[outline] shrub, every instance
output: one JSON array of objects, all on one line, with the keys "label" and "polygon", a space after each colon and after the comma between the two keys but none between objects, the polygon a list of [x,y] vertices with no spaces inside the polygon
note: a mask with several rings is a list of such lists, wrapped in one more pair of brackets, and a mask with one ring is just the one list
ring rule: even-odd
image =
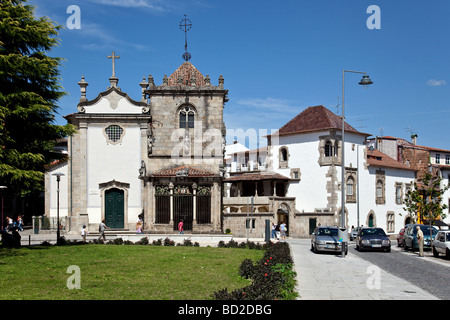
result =
[{"label": "shrub", "polygon": [[139,241],[136,242],[137,245],[148,245],[149,243],[149,239],[146,237],[141,238]]},{"label": "shrub", "polygon": [[[267,243],[260,247],[266,250],[263,258],[257,261],[255,266],[250,259],[245,259],[241,264],[239,270],[239,275],[245,278],[249,278],[253,281],[249,286],[229,292],[226,288],[218,291],[213,294],[213,298],[217,300],[261,300],[284,299],[294,299],[298,296],[295,290],[295,279],[296,273],[292,270],[293,266],[293,261],[290,252],[290,248],[288,244],[284,242],[280,242],[275,244],[271,243]],[[247,247],[258,247],[247,243]]]},{"label": "shrub", "polygon": [[158,240],[153,240],[152,245],[159,246],[163,245],[162,244],[162,239],[156,239]]},{"label": "shrub", "polygon": [[241,264],[239,270],[239,275],[244,278],[248,279],[252,277],[253,276],[254,268],[253,263],[251,259],[244,259],[244,260]]},{"label": "shrub", "polygon": [[175,246],[175,242],[172,240],[170,240],[167,236],[164,240],[163,244],[165,245],[163,246]]},{"label": "shrub", "polygon": [[236,248],[238,247],[238,243],[235,241],[231,239],[226,245],[227,248]]}]

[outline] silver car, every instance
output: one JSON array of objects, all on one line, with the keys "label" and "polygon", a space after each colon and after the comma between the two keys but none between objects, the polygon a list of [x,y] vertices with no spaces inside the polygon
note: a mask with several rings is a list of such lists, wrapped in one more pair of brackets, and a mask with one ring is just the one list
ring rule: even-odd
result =
[{"label": "silver car", "polygon": [[432,249],[434,257],[438,257],[440,253],[441,254],[445,254],[446,258],[450,260],[450,233],[449,229],[444,231],[439,231],[433,241],[432,245]]},{"label": "silver car", "polygon": [[[342,249],[342,242],[339,241],[338,232],[338,228],[329,226],[320,226],[315,229],[312,235],[311,242],[311,251],[316,253],[321,252],[333,252],[340,253]],[[348,246],[345,246],[345,255],[348,251]]]},{"label": "silver car", "polygon": [[350,233],[350,239],[351,241],[355,239],[356,239],[358,233],[361,228],[362,227],[357,227],[353,229],[352,229]]}]

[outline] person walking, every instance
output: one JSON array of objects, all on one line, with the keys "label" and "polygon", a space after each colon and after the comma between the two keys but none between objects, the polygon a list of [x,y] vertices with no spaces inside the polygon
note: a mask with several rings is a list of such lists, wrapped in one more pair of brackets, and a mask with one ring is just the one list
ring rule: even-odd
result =
[{"label": "person walking", "polygon": [[283,221],[281,225],[280,224],[280,229],[281,237],[284,241],[286,239],[286,235],[287,227],[285,222]]},{"label": "person walking", "polygon": [[178,233],[180,234],[184,234],[183,227],[184,223],[183,225],[183,220],[182,218],[178,225]]},{"label": "person walking", "polygon": [[417,232],[417,241],[419,248],[419,257],[423,257],[424,255],[423,248],[424,240],[424,236],[422,231],[420,227],[421,226],[416,226]]},{"label": "person walking", "polygon": [[143,226],[143,220],[141,215],[139,215],[138,218],[138,220],[136,224],[136,233],[138,234],[142,234]]},{"label": "person walking", "polygon": [[276,229],[276,227],[274,223],[272,221],[272,229],[271,236],[272,240],[273,238],[277,238]]},{"label": "person walking", "polygon": [[100,234],[97,240],[100,241],[101,238],[103,238],[103,242],[106,241],[105,232],[106,229],[110,229],[105,223],[106,221],[107,220],[103,219],[99,226],[99,230]]},{"label": "person walking", "polygon": [[86,227],[86,225],[83,225],[81,232],[82,239],[85,244],[86,241],[86,237],[89,233]]},{"label": "person walking", "polygon": [[278,222],[277,225],[276,224],[275,229],[277,240],[280,240],[280,225]]},{"label": "person walking", "polygon": [[19,230],[19,231],[23,231],[23,215],[19,215],[17,219],[17,226]]}]

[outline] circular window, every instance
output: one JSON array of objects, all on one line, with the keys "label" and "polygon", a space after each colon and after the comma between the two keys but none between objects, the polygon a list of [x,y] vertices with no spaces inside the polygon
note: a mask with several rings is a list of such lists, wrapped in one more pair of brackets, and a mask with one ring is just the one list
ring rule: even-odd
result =
[{"label": "circular window", "polygon": [[123,133],[123,128],[117,125],[111,125],[105,129],[106,135],[109,137],[107,138],[113,142],[116,142],[120,140]]}]

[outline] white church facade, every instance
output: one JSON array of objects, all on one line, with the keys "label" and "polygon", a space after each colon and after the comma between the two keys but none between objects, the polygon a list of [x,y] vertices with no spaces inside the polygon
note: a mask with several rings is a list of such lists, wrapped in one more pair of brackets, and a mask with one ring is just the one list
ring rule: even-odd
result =
[{"label": "white church facade", "polygon": [[61,177],[59,211],[67,232],[78,233],[84,224],[94,232],[102,220],[114,231],[136,230],[136,222],[142,218],[144,232],[169,233],[176,232],[179,221],[183,221],[185,231],[200,233],[221,233],[221,183],[223,167],[224,135],[223,110],[228,91],[223,88],[223,77],[219,76],[219,84],[215,86],[211,84],[209,76],[204,76],[187,60],[169,78],[165,75],[161,85],[156,85],[151,75],[140,83],[142,94],[141,100],[134,100],[120,89],[114,70],[107,90],[98,94],[95,99],[87,100],[86,93],[88,84],[84,78],[80,81],[81,97],[75,113],[65,116],[66,120],[77,128],[77,132],[68,141],[68,161],[53,164],[46,173],[46,217],[56,216],[56,180],[53,176],[56,172],[65,174]]}]

